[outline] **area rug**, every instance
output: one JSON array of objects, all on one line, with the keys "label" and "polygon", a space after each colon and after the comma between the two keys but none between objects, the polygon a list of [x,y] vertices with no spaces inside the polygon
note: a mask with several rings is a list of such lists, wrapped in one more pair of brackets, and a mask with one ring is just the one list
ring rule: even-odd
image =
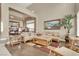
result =
[{"label": "area rug", "polygon": [[[21,55],[28,55],[28,53],[33,52],[35,51],[36,53],[39,52],[38,54],[40,53],[41,54],[40,52],[44,52],[45,54],[49,54],[50,53],[50,49],[47,47],[46,46],[36,45],[36,44],[30,42],[29,43],[21,44],[21,45],[16,45],[12,47],[12,46],[9,45],[5,45],[5,46],[8,50],[14,56],[20,55],[21,56]],[[59,46],[59,44],[56,43],[53,43],[50,45],[51,47],[55,47],[55,48]],[[39,50],[37,52],[35,50]],[[26,53],[27,51],[28,53]],[[28,46],[30,46],[28,47]],[[39,52],[39,51],[41,51]],[[32,49],[31,49],[32,48]],[[34,51],[33,50],[34,50]],[[29,52],[28,52],[29,51]]]},{"label": "area rug", "polygon": [[27,44],[22,44],[21,46],[17,45],[12,47],[13,46],[7,45],[5,45],[5,46],[11,54],[13,56],[44,56],[48,55],[49,51],[49,49],[48,48],[37,45],[31,46],[27,46]]},{"label": "area rug", "polygon": [[33,47],[40,50],[44,52],[49,53],[50,49],[46,48],[48,47],[40,46],[40,47],[36,45],[33,46]]},{"label": "area rug", "polygon": [[59,47],[59,43],[55,42],[53,42],[49,45],[56,48]]}]

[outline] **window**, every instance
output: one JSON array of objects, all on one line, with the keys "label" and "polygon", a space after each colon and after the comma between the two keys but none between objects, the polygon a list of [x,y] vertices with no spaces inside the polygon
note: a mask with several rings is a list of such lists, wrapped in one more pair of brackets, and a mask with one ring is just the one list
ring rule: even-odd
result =
[{"label": "window", "polygon": [[26,27],[28,28],[29,32],[35,32],[35,20],[27,20],[26,23]]}]

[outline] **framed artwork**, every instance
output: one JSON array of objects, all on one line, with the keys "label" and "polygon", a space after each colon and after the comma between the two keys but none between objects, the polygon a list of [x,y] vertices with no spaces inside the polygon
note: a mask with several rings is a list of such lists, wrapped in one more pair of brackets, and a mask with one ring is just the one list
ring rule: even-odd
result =
[{"label": "framed artwork", "polygon": [[59,30],[60,28],[60,26],[58,24],[60,23],[60,19],[58,19],[54,20],[44,21],[44,29],[47,30]]}]

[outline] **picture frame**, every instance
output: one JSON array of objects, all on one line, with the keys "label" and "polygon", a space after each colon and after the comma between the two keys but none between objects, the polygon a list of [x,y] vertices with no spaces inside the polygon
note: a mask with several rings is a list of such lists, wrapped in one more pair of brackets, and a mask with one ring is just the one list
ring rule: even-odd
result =
[{"label": "picture frame", "polygon": [[47,30],[59,30],[61,26],[57,24],[61,23],[60,22],[60,19],[56,19],[54,20],[44,21],[44,29]]}]

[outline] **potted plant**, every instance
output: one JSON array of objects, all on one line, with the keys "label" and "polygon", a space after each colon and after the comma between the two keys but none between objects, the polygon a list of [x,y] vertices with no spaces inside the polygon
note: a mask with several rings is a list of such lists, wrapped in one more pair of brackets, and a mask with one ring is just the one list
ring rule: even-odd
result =
[{"label": "potted plant", "polygon": [[64,26],[65,29],[67,29],[67,35],[65,37],[66,42],[70,42],[69,41],[68,37],[69,39],[69,34],[72,27],[72,21],[71,21],[74,17],[71,15],[67,15],[65,16],[63,21],[59,23],[60,26]]}]

